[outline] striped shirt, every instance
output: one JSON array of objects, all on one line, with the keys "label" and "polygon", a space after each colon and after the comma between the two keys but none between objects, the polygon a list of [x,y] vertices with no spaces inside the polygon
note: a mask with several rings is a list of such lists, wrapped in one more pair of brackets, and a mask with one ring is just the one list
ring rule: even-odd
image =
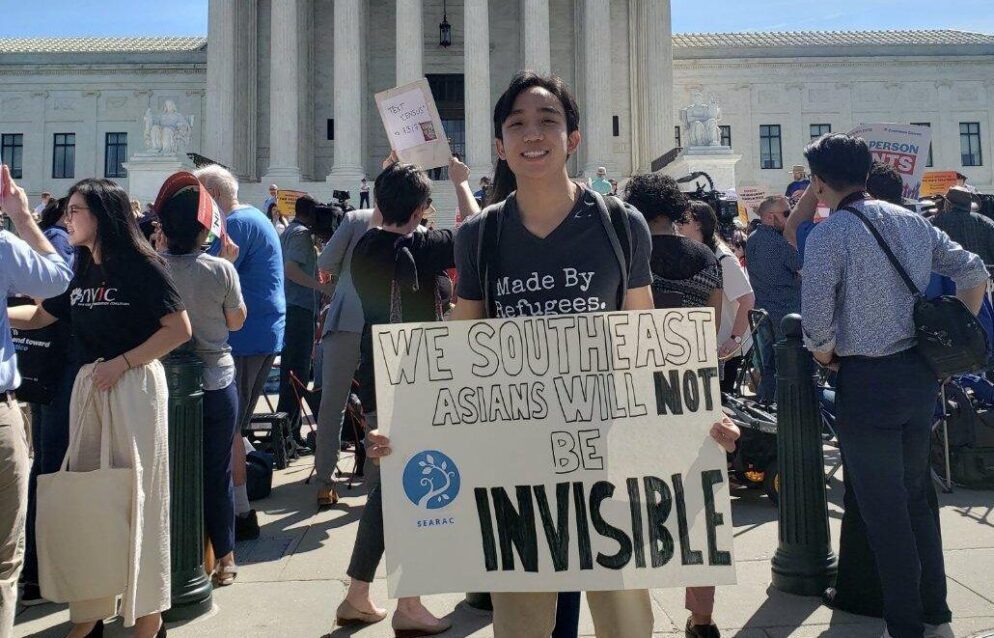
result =
[{"label": "striped shirt", "polygon": [[[836,211],[812,231],[806,243],[802,283],[802,307],[804,339],[808,349],[817,352],[835,352],[840,356],[882,357],[905,351],[915,346],[913,315],[914,298],[870,232],[857,216],[845,211]],[[874,224],[920,291],[925,291],[933,271],[951,278],[960,290],[973,288],[986,282],[988,274],[980,257],[965,250],[919,215],[885,202],[869,200],[851,204]]]}]

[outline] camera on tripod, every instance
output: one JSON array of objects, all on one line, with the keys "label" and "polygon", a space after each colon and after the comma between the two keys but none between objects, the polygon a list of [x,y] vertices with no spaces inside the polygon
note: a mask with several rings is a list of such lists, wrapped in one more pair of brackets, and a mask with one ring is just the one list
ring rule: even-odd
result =
[{"label": "camera on tripod", "polygon": [[715,211],[722,237],[730,236],[734,228],[734,222],[738,217],[738,201],[723,197],[721,192],[715,189],[713,180],[706,172],[698,171],[676,180],[680,184],[694,182],[701,178],[707,179],[707,187],[703,184],[698,184],[695,190],[685,192],[688,198],[706,203]]}]

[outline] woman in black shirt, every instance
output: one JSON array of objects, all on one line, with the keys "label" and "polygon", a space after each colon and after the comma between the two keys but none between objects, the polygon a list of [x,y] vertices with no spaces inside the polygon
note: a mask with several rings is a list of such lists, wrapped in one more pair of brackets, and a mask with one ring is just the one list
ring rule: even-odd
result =
[{"label": "woman in black shirt", "polygon": [[[74,277],[65,295],[45,301],[40,307],[22,307],[10,311],[11,324],[29,330],[68,320],[72,325],[74,349],[82,366],[73,385],[70,414],[70,440],[79,433],[80,445],[70,448],[70,465],[75,472],[98,468],[102,424],[110,423],[112,467],[133,469],[134,493],[131,510],[131,548],[119,548],[129,553],[128,576],[120,611],[126,626],[134,625],[137,638],[166,635],[160,612],[170,607],[169,473],[168,469],[167,392],[163,368],[158,359],[191,338],[190,320],[160,258],[140,233],[126,191],[112,181],[86,178],[71,188],[67,216],[70,241],[78,250]],[[102,635],[102,619],[117,614],[117,597],[69,601],[73,627],[68,638]],[[66,530],[67,543],[74,530]]]}]

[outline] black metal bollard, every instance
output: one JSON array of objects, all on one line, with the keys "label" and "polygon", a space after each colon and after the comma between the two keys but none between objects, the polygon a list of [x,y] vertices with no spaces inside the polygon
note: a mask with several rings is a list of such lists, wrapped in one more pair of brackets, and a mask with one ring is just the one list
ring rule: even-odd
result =
[{"label": "black metal bollard", "polygon": [[484,611],[493,611],[492,599],[489,593],[467,593],[465,599],[467,605],[476,609]]},{"label": "black metal bollard", "polygon": [[163,359],[169,393],[168,406],[169,433],[171,566],[172,591],[171,596],[172,608],[163,614],[165,619],[171,622],[189,620],[210,611],[212,607],[212,585],[204,569],[203,472],[203,410],[202,363],[195,355],[183,352],[175,352]]},{"label": "black metal bollard", "polygon": [[803,596],[819,596],[834,583],[837,571],[837,558],[832,550],[825,489],[822,426],[819,402],[814,383],[814,361],[802,344],[800,315],[793,314],[784,318],[781,325],[784,338],[776,343],[777,381],[777,443],[780,484],[779,513],[779,546],[772,560],[772,585],[780,591]]}]

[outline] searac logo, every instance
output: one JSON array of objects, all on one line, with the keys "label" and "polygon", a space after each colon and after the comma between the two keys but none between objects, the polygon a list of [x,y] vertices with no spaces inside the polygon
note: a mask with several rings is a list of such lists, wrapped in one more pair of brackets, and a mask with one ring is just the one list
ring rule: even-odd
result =
[{"label": "searac logo", "polygon": [[419,507],[431,510],[444,508],[458,497],[460,486],[460,474],[453,460],[438,450],[428,450],[416,454],[408,461],[403,474],[403,484],[405,492],[410,501]]}]

